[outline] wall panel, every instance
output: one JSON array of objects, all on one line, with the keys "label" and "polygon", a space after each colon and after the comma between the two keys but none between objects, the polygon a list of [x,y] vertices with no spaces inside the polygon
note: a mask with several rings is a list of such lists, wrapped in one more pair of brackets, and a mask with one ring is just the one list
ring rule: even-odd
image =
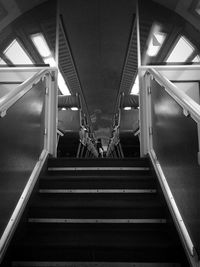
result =
[{"label": "wall panel", "polygon": [[44,109],[45,87],[42,81],[40,81],[8,110],[6,116],[0,119],[0,194],[0,235],[1,235],[12,213],[23,190],[43,148],[44,144]]},{"label": "wall panel", "polygon": [[197,160],[198,146],[197,125],[192,119],[184,116],[182,108],[177,104],[155,80],[153,80],[151,85],[152,91],[152,105],[153,139],[153,147],[155,151],[162,168],[179,209],[188,229],[188,230],[195,245],[200,250],[200,230],[199,226],[200,220],[200,167]]}]

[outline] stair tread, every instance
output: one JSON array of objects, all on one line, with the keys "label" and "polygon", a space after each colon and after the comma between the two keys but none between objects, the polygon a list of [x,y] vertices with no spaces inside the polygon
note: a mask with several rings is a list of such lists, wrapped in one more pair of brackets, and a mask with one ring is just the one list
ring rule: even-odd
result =
[{"label": "stair tread", "polygon": [[43,207],[61,207],[59,208],[66,207],[83,207],[87,208],[92,207],[119,207],[117,208],[123,207],[142,208],[140,207],[149,208],[157,208],[162,207],[162,203],[157,195],[151,194],[122,194],[118,193],[112,194],[111,193],[93,194],[88,193],[84,194],[79,193],[73,194],[52,194],[38,194],[35,197],[33,204],[32,202],[32,207],[42,208]]},{"label": "stair tread", "polygon": [[74,158],[58,158],[60,159],[54,158],[49,158],[48,162],[48,166],[51,167],[62,166],[62,167],[66,166],[75,167],[81,167],[79,166],[86,167],[123,167],[128,166],[132,167],[137,166],[148,166],[148,159],[146,158],[136,158],[132,159],[128,158],[118,159],[109,158],[105,159],[106,158],[90,159],[78,159],[78,160]]},{"label": "stair tread", "polygon": [[171,247],[173,248],[168,247],[162,248],[158,247],[154,248],[140,249],[126,248],[120,247],[116,248],[93,248],[95,249],[82,247],[81,248],[71,247],[61,247],[57,248],[53,247],[44,248],[40,248],[36,250],[32,247],[19,247],[20,250],[23,250],[23,254],[16,250],[13,254],[13,260],[45,261],[80,261],[117,261],[123,261],[130,262],[134,261],[139,262],[170,262],[174,261],[178,262],[181,258],[181,253],[177,248]]},{"label": "stair tread", "polygon": [[14,255],[13,259],[46,260],[76,260],[78,257],[78,261],[85,260],[89,261],[100,260],[118,261],[122,260],[129,261],[133,260],[138,261],[169,261],[180,258],[180,254],[176,240],[170,235],[166,227],[154,225],[134,225],[134,227],[130,225],[86,225],[67,225],[67,227],[62,225],[50,225],[42,224],[38,227],[32,225],[28,230],[30,233],[27,238],[19,240],[14,248]]},{"label": "stair tread", "polygon": [[47,175],[40,178],[40,188],[59,188],[64,187],[73,188],[77,188],[93,189],[97,188],[101,189],[105,188],[109,189],[134,188],[134,189],[139,188],[137,189],[146,188],[154,188],[156,187],[156,183],[155,178],[147,176],[135,177],[119,177],[121,176],[115,177],[116,176],[107,177],[103,178],[99,176],[90,176],[92,177],[84,176],[75,176],[61,175],[49,176]]},{"label": "stair tread", "polygon": [[47,175],[50,177],[54,177],[58,176],[67,177],[65,176],[72,177],[76,178],[74,177],[82,178],[87,176],[89,178],[100,176],[104,179],[108,177],[113,177],[120,176],[122,180],[123,178],[128,176],[131,177],[149,176],[151,174],[151,170],[147,169],[141,170],[142,169],[134,170],[114,169],[103,169],[105,170],[99,169],[94,169],[94,167],[92,167],[93,169],[84,168],[80,167],[82,169],[69,169],[71,168],[75,168],[75,166],[70,167],[67,171],[61,167],[58,166],[58,170],[57,167],[52,166],[52,168],[47,170]]},{"label": "stair tread", "polygon": [[142,219],[147,218],[145,219],[158,218],[165,218],[165,213],[162,208],[163,207],[151,208],[141,208],[141,207],[133,209],[131,206],[130,208],[124,207],[120,207],[122,208],[116,207],[97,207],[86,207],[88,208],[78,207],[79,208],[74,207],[70,208],[71,207],[54,207],[50,206],[49,208],[43,207],[45,208],[30,208],[29,213],[29,217],[34,218],[83,218],[81,219],[88,218],[95,218],[106,219],[104,218],[113,219],[111,218],[118,219],[129,219],[133,218],[133,219],[137,218]]},{"label": "stair tread", "polygon": [[52,224],[29,224],[27,231],[28,231],[28,235],[17,242],[17,246],[35,246],[37,249],[45,245],[49,247],[66,246],[86,247],[90,246],[101,247],[130,247],[135,248],[160,247],[176,247],[177,243],[175,242],[173,237],[169,234],[168,229],[165,225],[116,225],[90,225],[86,224],[82,225],[78,224],[74,225]]}]

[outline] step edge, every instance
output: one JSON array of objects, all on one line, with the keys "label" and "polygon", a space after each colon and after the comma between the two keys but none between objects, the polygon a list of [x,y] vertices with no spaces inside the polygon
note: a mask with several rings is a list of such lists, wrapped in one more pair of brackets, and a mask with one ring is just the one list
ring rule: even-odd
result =
[{"label": "step edge", "polygon": [[28,218],[28,222],[31,223],[52,223],[65,224],[69,223],[74,224],[166,224],[167,222],[167,220],[163,218],[157,218],[143,219],[137,218],[133,219],[102,219],[98,218],[86,219],[78,218],[80,219],[66,218]]}]

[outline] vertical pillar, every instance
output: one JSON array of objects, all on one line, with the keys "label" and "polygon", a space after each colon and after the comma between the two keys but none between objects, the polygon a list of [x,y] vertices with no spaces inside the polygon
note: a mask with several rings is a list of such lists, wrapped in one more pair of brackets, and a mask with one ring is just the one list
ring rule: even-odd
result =
[{"label": "vertical pillar", "polygon": [[56,16],[56,35],[55,50],[55,57],[56,65],[58,68],[59,64],[59,30],[60,14],[60,7],[59,0],[57,0]]}]

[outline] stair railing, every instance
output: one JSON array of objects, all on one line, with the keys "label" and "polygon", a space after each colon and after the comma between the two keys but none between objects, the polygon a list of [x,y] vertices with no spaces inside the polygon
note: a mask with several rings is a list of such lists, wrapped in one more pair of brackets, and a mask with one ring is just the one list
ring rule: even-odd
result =
[{"label": "stair railing", "polygon": [[[177,71],[184,72],[184,74],[179,80],[181,81],[183,76],[189,77],[189,75],[185,75],[185,72],[189,71],[189,72],[194,71],[200,72],[200,66],[195,66],[141,66],[140,71],[141,75],[140,98],[142,101],[145,111],[143,111],[141,120],[146,123],[141,124],[141,130],[145,145],[143,153],[144,156],[146,151],[150,157],[156,172],[162,189],[176,226],[181,238],[183,244],[187,253],[189,259],[192,266],[197,266],[198,258],[193,242],[187,229],[169,185],[166,177],[163,171],[162,165],[159,161],[159,158],[154,149],[153,137],[152,112],[152,105],[154,105],[151,98],[153,88],[151,88],[151,82],[155,80],[166,93],[183,109],[183,113],[186,117],[190,117],[197,123],[198,147],[199,152],[200,150],[200,133],[199,129],[200,121],[200,105],[184,92],[172,83],[163,73]],[[198,152],[198,160],[198,164],[200,164],[200,153]],[[143,128],[142,125],[146,125]]]},{"label": "stair railing", "polygon": [[[30,176],[26,178],[26,185],[21,191],[14,210],[8,211],[12,214],[0,239],[0,264],[12,237],[22,215],[34,187],[49,153],[50,154],[56,157],[56,146],[57,110],[57,69],[48,67],[44,68],[31,67],[25,68],[1,68],[0,72],[2,79],[10,79],[7,77],[15,76],[14,79],[17,77],[23,81],[23,77],[27,77],[25,81],[16,86],[17,87],[0,98],[0,118],[1,116],[0,124],[3,128],[6,120],[8,120],[7,125],[15,125],[15,111],[19,119],[24,116],[23,110],[27,111],[25,123],[26,127],[36,127],[33,129],[37,129],[37,136],[41,136],[41,148],[37,147],[37,153],[34,152],[34,158],[39,152],[39,159],[35,158],[35,164],[31,157],[33,169],[30,169]],[[35,115],[29,118],[29,110],[32,110],[36,115],[41,126],[39,126],[35,121]],[[18,139],[18,143],[22,142],[23,147],[24,143],[23,137]],[[4,139],[8,138],[5,131],[0,135],[4,134]],[[21,149],[17,152],[19,156],[23,153]],[[21,132],[27,134],[26,129],[22,129]],[[1,159],[5,162],[5,155],[2,155]],[[30,134],[34,134],[31,129],[27,132]],[[20,163],[26,167],[26,162]],[[40,103],[34,102],[40,99]],[[40,94],[41,90],[44,90],[42,94]],[[23,106],[21,111],[20,104]],[[34,94],[35,98],[33,100],[32,98]],[[33,143],[31,147],[35,147]],[[22,148],[26,150],[26,146]]]},{"label": "stair railing", "polygon": [[0,71],[11,72],[35,72],[35,74],[26,80],[9,93],[4,96],[0,98],[0,117],[4,117],[11,106],[13,105],[29,91],[33,88],[33,86],[41,80],[45,79],[46,85],[45,91],[46,97],[46,103],[47,103],[45,111],[45,116],[46,124],[47,128],[44,130],[48,132],[45,136],[45,149],[47,149],[50,154],[56,156],[56,136],[55,131],[56,125],[57,109],[52,109],[52,107],[57,107],[57,92],[56,88],[57,72],[56,68],[40,68],[34,67],[36,68],[4,68],[0,69]]}]

